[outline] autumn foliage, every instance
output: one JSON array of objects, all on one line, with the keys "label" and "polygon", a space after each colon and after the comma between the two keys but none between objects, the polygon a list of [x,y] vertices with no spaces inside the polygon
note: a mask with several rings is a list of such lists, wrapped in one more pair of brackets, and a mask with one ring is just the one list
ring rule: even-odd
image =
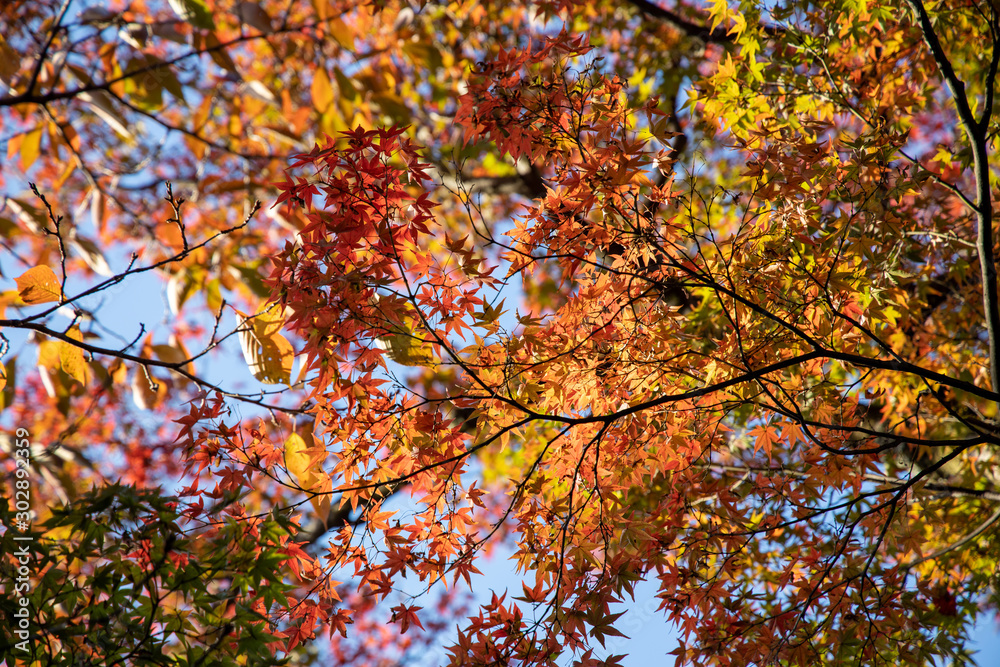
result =
[{"label": "autumn foliage", "polygon": [[[0,126],[7,153],[0,170],[2,401],[4,499],[1,503],[3,654],[26,664],[176,665],[321,664],[625,665],[604,646],[623,634],[629,606],[653,589],[661,615],[681,633],[666,660],[699,665],[916,665],[967,661],[970,628],[1000,609],[1000,321],[994,225],[1000,11],[991,3],[737,2],[609,0],[518,3],[303,0],[184,0],[95,3],[46,0],[0,7]],[[494,551],[510,553],[517,584],[488,595],[479,569]],[[28,609],[29,639],[17,634],[19,609]]]}]

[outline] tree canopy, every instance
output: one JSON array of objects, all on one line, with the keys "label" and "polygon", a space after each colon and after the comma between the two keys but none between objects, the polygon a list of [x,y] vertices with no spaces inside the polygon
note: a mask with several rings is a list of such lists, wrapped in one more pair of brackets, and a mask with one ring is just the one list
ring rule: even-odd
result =
[{"label": "tree canopy", "polygon": [[[447,643],[451,665],[619,665],[599,649],[627,625],[618,603],[633,601],[638,582],[653,582],[661,614],[681,631],[678,665],[919,665],[969,661],[968,634],[978,619],[1000,612],[1000,314],[995,253],[1000,9],[988,2],[569,0],[494,3],[477,0],[141,0],[102,2],[41,0],[0,5],[0,135],[7,151],[0,170],[0,323],[4,489],[1,507],[3,654],[37,665],[420,665],[428,648]],[[483,559],[500,546],[512,550],[521,586],[483,601],[469,594]],[[149,321],[141,311],[161,300],[164,313]]]}]

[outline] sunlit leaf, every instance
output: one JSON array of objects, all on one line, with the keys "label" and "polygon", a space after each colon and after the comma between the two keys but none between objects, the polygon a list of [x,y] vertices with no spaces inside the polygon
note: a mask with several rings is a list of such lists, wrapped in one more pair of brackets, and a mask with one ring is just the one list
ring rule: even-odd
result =
[{"label": "sunlit leaf", "polygon": [[305,491],[310,493],[310,501],[320,519],[325,521],[330,509],[330,492],[332,488],[329,475],[324,472],[322,464],[326,457],[326,450],[309,435],[310,445],[299,433],[293,432],[286,439],[284,445],[284,460],[286,468],[298,485]]},{"label": "sunlit leaf", "polygon": [[318,69],[314,75],[311,90],[313,102],[317,110],[324,111],[329,107],[334,98],[334,93],[327,73],[322,69]]},{"label": "sunlit leaf", "polygon": [[17,375],[17,355],[11,355],[4,360],[0,372],[3,376],[2,383],[3,383],[2,392],[0,392],[0,409],[5,409],[13,405],[16,397]]},{"label": "sunlit leaf", "polygon": [[20,146],[20,161],[22,170],[27,171],[36,161],[40,152],[42,133],[43,129],[40,127],[29,132],[24,136]]},{"label": "sunlit leaf", "polygon": [[266,384],[289,383],[295,354],[294,349],[287,339],[280,333],[283,320],[278,307],[266,308],[255,316],[249,317],[241,315],[242,319],[239,330],[239,339],[245,360],[251,372],[256,379]]},{"label": "sunlit leaf", "polygon": [[[59,349],[60,367],[65,373],[85,386],[89,383],[89,367],[84,358],[84,353],[82,349],[66,341],[59,341]],[[66,333],[69,337],[79,341],[84,340],[79,328],[75,326]]]},{"label": "sunlit leaf", "polygon": [[16,279],[20,298],[25,304],[32,305],[51,302],[57,302],[63,300],[61,283],[50,267],[42,265],[30,269]]}]

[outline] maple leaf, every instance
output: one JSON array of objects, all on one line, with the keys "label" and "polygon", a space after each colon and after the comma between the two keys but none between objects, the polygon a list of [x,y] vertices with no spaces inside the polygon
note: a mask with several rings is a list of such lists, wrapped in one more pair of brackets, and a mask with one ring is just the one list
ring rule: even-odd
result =
[{"label": "maple leaf", "polygon": [[[699,7],[637,1],[603,12],[557,2],[518,4],[179,0],[122,9],[84,0],[70,4],[8,3],[0,10],[0,114],[7,152],[0,229],[10,260],[27,268],[0,297],[0,404],[15,432],[0,445],[19,498],[0,520],[33,531],[29,594],[37,662],[170,662],[180,648],[226,665],[285,661],[319,644],[339,665],[408,662],[456,623],[455,664],[618,664],[595,649],[633,625],[619,607],[643,579],[659,587],[660,611],[685,633],[678,664],[918,664],[962,653],[977,614],[996,611],[995,576],[1000,327],[990,175],[997,167],[993,142],[997,19],[992,9],[908,2],[908,13],[873,5],[755,7],[718,1]],[[514,552],[522,597],[462,600],[490,552]],[[400,595],[404,578],[424,591],[391,609],[405,636],[390,642],[380,601]],[[124,618],[158,630],[140,637]]]},{"label": "maple leaf", "polygon": [[400,633],[405,634],[411,624],[423,629],[424,628],[416,612],[423,608],[415,606],[407,606],[402,604],[392,608],[393,616],[393,620],[400,624]]}]

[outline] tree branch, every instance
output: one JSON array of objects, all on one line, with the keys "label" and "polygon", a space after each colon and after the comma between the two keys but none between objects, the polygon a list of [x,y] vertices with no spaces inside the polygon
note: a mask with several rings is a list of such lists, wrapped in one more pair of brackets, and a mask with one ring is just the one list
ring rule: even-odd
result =
[{"label": "tree branch", "polygon": [[[805,472],[778,467],[758,467],[742,465],[730,465],[718,463],[693,463],[692,466],[716,471],[743,475],[749,473],[768,475],[783,475],[796,479],[804,480],[809,478],[809,474]],[[920,486],[920,490],[955,496],[968,497],[1000,502],[1000,490],[992,489],[977,489],[936,482],[926,482]],[[867,473],[862,476],[863,481],[879,484],[883,484],[895,487],[901,487],[910,484],[911,480],[900,479],[876,473]]]},{"label": "tree branch", "polygon": [[[965,93],[965,84],[958,77],[935,32],[929,16],[921,0],[908,0],[915,13],[923,37],[955,102],[959,121],[963,125],[974,155],[974,172],[977,189],[975,208],[977,219],[977,246],[983,283],[982,290],[989,346],[989,366],[992,386],[994,390],[1000,389],[1000,303],[998,303],[997,274],[993,250],[992,205],[989,177],[989,166],[987,130],[991,111],[991,103],[984,108],[983,123],[977,122]],[[987,85],[991,87],[996,73],[997,51],[995,47]]]},{"label": "tree branch", "polygon": [[[193,50],[165,61],[154,62],[128,71],[101,82],[90,82],[67,90],[44,93],[34,93],[34,80],[24,94],[0,97],[0,107],[13,106],[21,104],[44,104],[56,101],[73,99],[82,93],[100,91],[110,91],[112,85],[158,70],[169,68],[191,58],[222,51],[239,44],[259,39],[265,40],[273,34],[303,32],[333,20],[333,18],[299,24],[285,27],[270,34],[254,33],[240,36],[215,45]],[[40,56],[39,69],[47,53],[48,44]],[[51,29],[53,38],[59,25]],[[67,2],[67,8],[71,3]]]},{"label": "tree branch", "polygon": [[[955,542],[939,550],[918,559],[903,566],[902,569],[909,570],[927,561],[936,559],[960,548],[977,537],[988,529],[1000,519],[1000,507],[998,507],[990,517],[975,529]],[[995,500],[997,498],[990,498],[984,495],[983,498]]]},{"label": "tree branch", "polygon": [[307,405],[297,408],[283,407],[268,404],[261,400],[254,399],[247,395],[225,390],[190,372],[185,367],[208,352],[217,342],[198,354],[179,362],[168,362],[134,355],[124,351],[101,347],[73,338],[62,332],[50,328],[42,324],[20,320],[12,320],[0,319],[0,328],[7,327],[15,329],[30,330],[69,344],[88,353],[116,358],[142,365],[167,369],[177,373],[206,390],[213,391],[234,399],[269,409],[290,414],[306,414],[311,407]]},{"label": "tree branch", "polygon": [[997,13],[997,9],[991,3],[990,8],[990,30],[992,43],[990,67],[985,82],[985,96],[984,106],[979,120],[978,129],[984,133],[988,130],[988,124],[992,114],[994,103],[994,89],[1000,57],[1000,50],[997,43],[1000,38],[1000,18]]},{"label": "tree branch", "polygon": [[[49,32],[48,36],[35,64],[27,87],[27,91],[26,95],[30,95],[35,87],[42,71],[50,49],[57,35],[60,31],[62,27],[62,22],[71,4],[71,0],[64,0],[63,4]],[[7,98],[0,98],[0,106],[2,106],[2,100]]]},{"label": "tree branch", "polygon": [[732,43],[733,39],[724,28],[718,27],[713,30],[688,20],[676,13],[661,7],[648,0],[629,0],[627,1],[648,16],[662,20],[683,33],[707,43],[725,44]]},{"label": "tree branch", "polygon": [[312,545],[327,533],[349,525],[356,526],[364,523],[366,509],[373,507],[391,497],[405,487],[405,482],[389,483],[378,486],[357,517],[351,517],[354,509],[348,502],[331,508],[325,520],[317,517],[305,528],[296,534],[295,540],[304,545]]},{"label": "tree branch", "polygon": [[[649,0],[628,0],[626,1],[648,16],[662,20],[686,35],[706,43],[723,44],[732,44],[735,40],[724,27],[718,26],[714,30],[686,19],[679,14],[655,4]],[[784,29],[778,26],[766,25],[760,25],[766,35],[773,37],[779,36],[784,33]]]}]

